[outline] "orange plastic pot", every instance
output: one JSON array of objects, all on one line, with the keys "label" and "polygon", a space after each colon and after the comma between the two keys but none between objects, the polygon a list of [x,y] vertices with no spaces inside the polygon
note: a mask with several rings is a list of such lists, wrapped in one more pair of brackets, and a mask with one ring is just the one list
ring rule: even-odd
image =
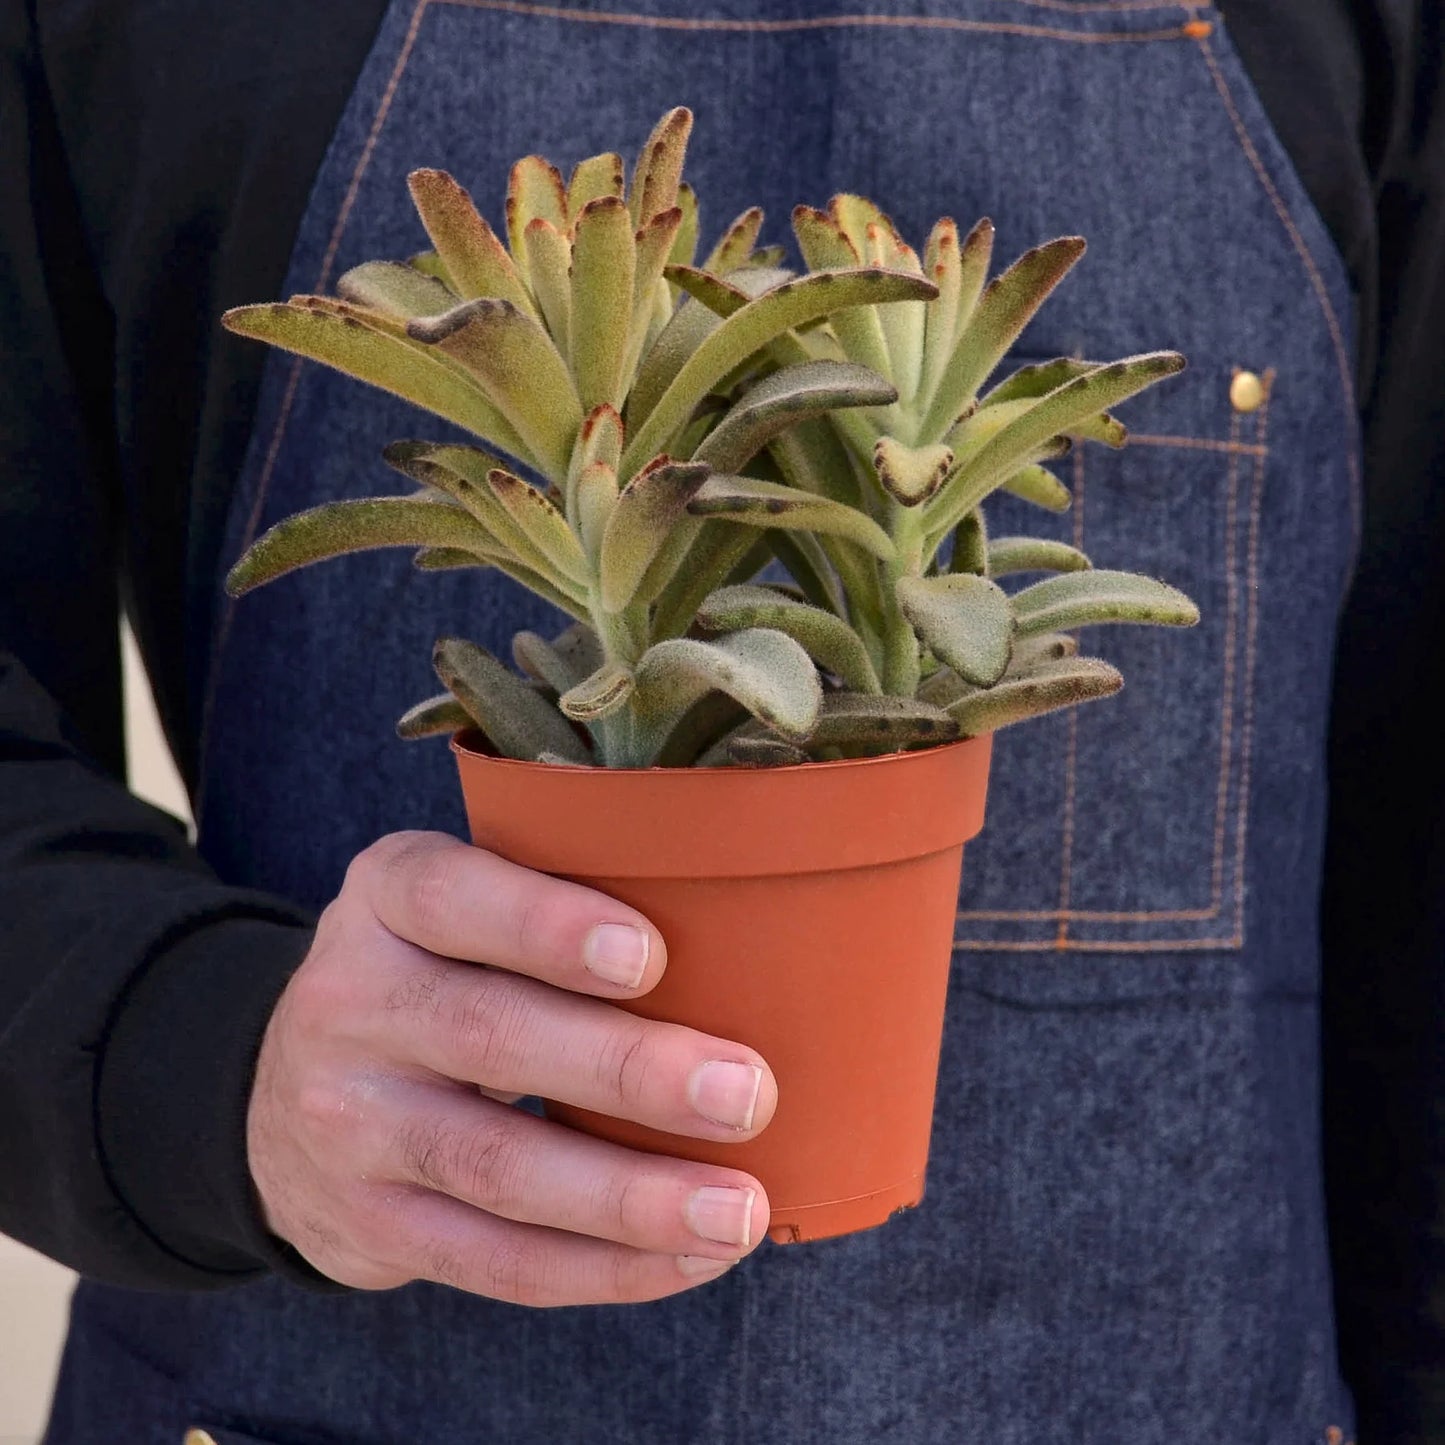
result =
[{"label": "orange plastic pot", "polygon": [[869,1228],[922,1199],[963,847],[982,827],[991,745],[989,736],[887,757],[773,768],[611,769],[543,765],[490,757],[478,734],[453,738],[473,842],[530,868],[584,883],[636,907],[656,925],[668,944],[668,966],[657,988],[628,1007],[638,1015],[681,1023],[756,1047],[774,1070],[780,1097],[772,1123],[752,1142],[718,1144],[675,1136],[553,1102],[548,1116],[626,1146],[744,1169],[762,1180],[772,1207],[770,1235],[779,1243],[813,1240]]}]

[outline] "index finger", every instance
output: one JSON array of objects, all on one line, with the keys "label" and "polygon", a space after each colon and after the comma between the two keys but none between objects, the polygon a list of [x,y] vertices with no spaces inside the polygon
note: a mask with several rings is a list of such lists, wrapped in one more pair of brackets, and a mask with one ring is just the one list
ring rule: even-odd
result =
[{"label": "index finger", "polygon": [[666,963],[666,946],[658,930],[636,910],[595,890],[531,870],[438,832],[406,832],[389,835],[360,855],[353,866],[376,918],[391,932],[436,954],[522,973],[572,991],[617,998],[646,991],[656,983]]}]

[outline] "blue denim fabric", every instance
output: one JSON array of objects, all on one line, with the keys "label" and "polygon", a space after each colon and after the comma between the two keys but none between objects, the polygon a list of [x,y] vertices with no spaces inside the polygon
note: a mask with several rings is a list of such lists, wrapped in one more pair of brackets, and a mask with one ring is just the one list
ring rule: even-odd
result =
[{"label": "blue denim fabric", "polygon": [[[1077,506],[1061,519],[1007,503],[992,507],[992,531],[1039,530],[1082,543],[1097,562],[1162,574],[1198,599],[1205,621],[1188,635],[1119,628],[1085,639],[1129,679],[1119,699],[1000,735],[986,832],[967,852],[928,1193],[922,1208],[868,1234],[803,1248],[766,1247],[714,1285],[650,1307],[529,1312],[429,1286],[331,1299],[269,1281],[216,1297],[148,1295],[82,1284],[49,1445],[172,1442],[193,1422],[229,1441],[398,1445],[412,1441],[955,1445],[1305,1445],[1352,1421],[1336,1365],[1319,1159],[1316,908],[1325,802],[1323,752],[1334,628],[1351,564],[1358,508],[1346,275],[1213,14],[1206,6],[1060,0],[871,0],[862,19],[809,0],[707,0],[707,24],[676,0],[636,0],[631,16],[488,0],[396,0],[321,169],[292,263],[290,291],[323,290],[346,265],[423,247],[403,178],[417,164],[451,169],[495,218],[510,160],[534,149],[565,165],[598,149],[635,148],[663,108],[685,102],[698,112],[688,171],[703,198],[705,238],[753,201],[769,208],[768,238],[786,240],[790,204],[853,188],[875,197],[917,242],[937,215],[994,217],[1001,260],[1055,234],[1083,232],[1091,250],[1026,336],[1018,358],[1180,348],[1191,368],[1127,408],[1135,442],[1121,454],[1087,446],[1065,465]],[[393,719],[431,691],[430,641],[454,631],[503,651],[514,629],[550,625],[552,610],[496,576],[416,575],[403,555],[371,554],[303,572],[227,610],[212,682],[199,845],[225,877],[321,906],[357,850],[396,827],[465,828],[445,746],[397,744]],[[275,357],[233,508],[227,564],[261,527],[319,500],[403,489],[377,458],[386,440],[446,429],[329,371]],[[1272,378],[1267,406],[1242,416],[1228,402],[1235,367]]]}]

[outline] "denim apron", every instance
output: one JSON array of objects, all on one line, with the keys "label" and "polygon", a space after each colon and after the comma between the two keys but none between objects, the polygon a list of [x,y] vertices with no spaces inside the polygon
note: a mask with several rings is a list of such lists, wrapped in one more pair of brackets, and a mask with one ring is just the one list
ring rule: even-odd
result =
[{"label": "denim apron", "polygon": [[[790,206],[852,188],[876,198],[916,244],[939,215],[996,220],[1000,261],[1059,233],[1086,234],[1090,253],[1039,317],[1013,360],[1180,348],[1191,368],[1127,407],[1133,443],[1120,454],[1085,445],[1064,466],[1076,503],[1064,517],[994,503],[993,530],[1045,532],[1084,546],[1096,562],[1164,576],[1193,594],[1205,620],[1189,634],[1115,628],[1089,639],[1128,679],[1121,697],[1000,735],[987,829],[967,853],[928,1190],[922,1207],[864,1235],[803,1247],[766,1246],[715,1284],[650,1306],[529,1311],[429,1285],[327,1297],[272,1279],[218,1294],[148,1294],[82,1283],[49,1445],[177,1445],[186,1426],[271,1445],[572,1445],[877,1445],[1311,1445],[1348,1436],[1352,1407],[1336,1367],[1320,1165],[1317,906],[1325,806],[1324,742],[1335,624],[1352,564],[1359,506],[1348,287],[1340,259],[1267,122],[1216,11],[1144,0],[874,0],[858,15],[825,0],[632,0],[630,13],[511,0],[394,0],[319,174],[295,248],[287,292],[325,290],[348,265],[422,249],[404,175],[420,164],[452,170],[496,220],[510,160],[536,150],[563,166],[602,149],[634,150],[663,109],[684,102],[698,114],[688,171],[702,198],[705,245],[749,203],[767,207],[766,239],[786,240]],[[221,611],[211,677],[198,843],[223,878],[322,907],[356,851],[399,827],[465,832],[452,760],[443,743],[399,744],[391,725],[408,704],[435,691],[428,653],[437,634],[465,634],[504,654],[514,630],[552,626],[557,614],[494,573],[417,575],[404,553],[373,553],[308,570]],[[445,426],[324,369],[273,355],[222,565],[266,525],[321,500],[404,490],[377,455],[396,436],[446,436]],[[1264,404],[1237,410],[1230,387],[1240,369],[1260,378]]]}]

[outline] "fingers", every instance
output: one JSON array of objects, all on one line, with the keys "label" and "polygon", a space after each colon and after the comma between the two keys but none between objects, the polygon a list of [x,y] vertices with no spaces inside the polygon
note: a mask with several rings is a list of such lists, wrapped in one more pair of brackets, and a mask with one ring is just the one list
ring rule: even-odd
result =
[{"label": "fingers", "polygon": [[455,965],[432,972],[425,998],[392,1006],[371,1021],[376,1049],[405,1064],[418,1065],[435,1075],[479,1085],[502,1094],[538,1095],[680,1135],[719,1140],[749,1139],[769,1123],[776,1107],[777,1085],[765,1061],[754,1050],[678,1025],[637,1018],[603,1002],[499,971],[481,971]]},{"label": "fingers", "polygon": [[356,858],[347,882],[360,887],[379,921],[393,933],[436,954],[527,974],[566,989],[614,997],[651,988],[665,966],[665,945],[658,931],[634,909],[593,890],[529,870],[441,833],[412,832],[388,835]]},{"label": "fingers", "polygon": [[548,1228],[504,1220],[438,1193],[398,1194],[391,1205],[396,1218],[388,1234],[400,1244],[397,1272],[511,1303],[535,1307],[593,1304],[641,1303],[680,1293],[725,1273],[735,1260],[650,1252]]},{"label": "fingers", "polygon": [[759,1243],[767,1231],[769,1204],[757,1180],[741,1172],[646,1154],[587,1137],[524,1112],[428,1084],[391,1094],[385,1114],[376,1118],[378,1137],[387,1139],[387,1152],[370,1173],[448,1196],[505,1219],[622,1244],[650,1253],[733,1260]]}]

